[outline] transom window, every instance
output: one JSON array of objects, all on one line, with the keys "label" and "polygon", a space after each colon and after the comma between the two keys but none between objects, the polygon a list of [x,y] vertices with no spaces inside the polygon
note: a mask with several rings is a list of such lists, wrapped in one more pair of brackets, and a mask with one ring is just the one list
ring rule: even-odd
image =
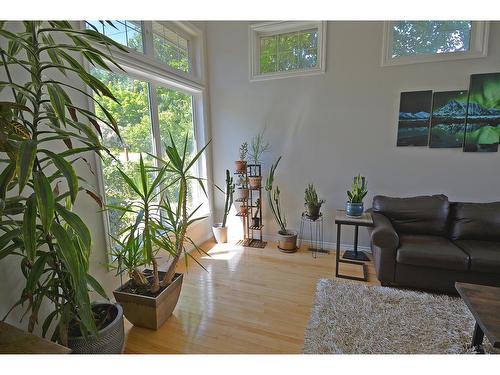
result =
[{"label": "transom window", "polygon": [[488,26],[487,22],[463,21],[393,21],[385,23],[383,59],[382,65],[401,64],[481,57],[486,56],[487,50]]},{"label": "transom window", "polygon": [[168,28],[164,25],[158,22],[153,22],[152,26],[153,32],[154,54],[156,59],[176,69],[187,72],[190,70],[189,57],[188,40],[180,35],[180,34]]},{"label": "transom window", "polygon": [[251,36],[250,46],[251,62],[251,80],[256,80],[287,77],[287,76],[312,74],[324,72],[324,59],[325,53],[324,49],[326,22],[304,22],[290,21],[258,24],[250,26]]},{"label": "transom window", "polygon": [[101,21],[86,21],[86,27],[89,29],[93,29],[107,36],[117,42],[138,52],[143,53],[143,34],[142,23],[138,21],[116,20],[111,22]]},{"label": "transom window", "polygon": [[140,21],[114,20],[112,21],[85,21],[86,28],[95,30],[109,37],[130,49],[132,54],[136,53],[138,59],[149,58],[154,61],[159,66],[167,67],[172,70],[193,76],[199,80],[203,77],[199,62],[202,60],[200,36],[188,28],[184,27],[181,22],[165,21]]}]

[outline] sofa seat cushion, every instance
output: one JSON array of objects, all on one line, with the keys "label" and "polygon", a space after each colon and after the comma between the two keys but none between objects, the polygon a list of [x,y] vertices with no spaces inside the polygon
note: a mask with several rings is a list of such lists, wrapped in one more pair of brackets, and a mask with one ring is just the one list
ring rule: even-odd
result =
[{"label": "sofa seat cushion", "polygon": [[378,195],[373,198],[373,211],[384,215],[388,217],[397,233],[417,234],[441,236],[447,235],[449,208],[449,203],[448,198],[444,195],[422,196],[403,198],[397,198]]},{"label": "sofa seat cushion", "polygon": [[469,270],[469,256],[462,250],[445,237],[425,235],[400,235],[400,245],[397,252],[396,260],[398,263],[419,266],[455,270]]},{"label": "sofa seat cushion", "polygon": [[500,273],[500,242],[471,240],[459,240],[454,243],[469,255],[470,259],[471,271],[476,272]]},{"label": "sofa seat cushion", "polygon": [[465,203],[457,202],[451,204],[451,221],[450,236],[452,240],[469,240],[492,241],[500,241],[500,202],[482,203]]}]

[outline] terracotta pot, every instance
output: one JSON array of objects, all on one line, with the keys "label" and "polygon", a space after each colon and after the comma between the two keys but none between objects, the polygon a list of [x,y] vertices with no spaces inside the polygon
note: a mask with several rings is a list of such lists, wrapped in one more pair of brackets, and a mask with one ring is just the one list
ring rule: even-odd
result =
[{"label": "terracotta pot", "polygon": [[217,243],[227,243],[227,238],[228,228],[222,226],[222,223],[218,223],[214,225],[213,224],[212,230]]},{"label": "terracotta pot", "polygon": [[240,160],[236,160],[238,161],[235,161],[235,166],[236,172],[245,172],[247,168],[247,161]]},{"label": "terracotta pot", "polygon": [[260,177],[248,177],[250,186],[251,188],[256,189],[260,188],[261,186],[262,177],[258,176]]},{"label": "terracotta pot", "polygon": [[285,232],[279,231],[278,234],[278,246],[279,250],[283,252],[292,253],[297,251],[297,232],[295,231],[288,230]]},{"label": "terracotta pot", "polygon": [[249,190],[246,188],[239,188],[235,189],[235,199],[238,200],[247,200],[249,196]]},{"label": "terracotta pot", "polygon": [[246,206],[240,206],[240,213],[243,215],[247,215],[248,211],[248,207]]},{"label": "terracotta pot", "polygon": [[[130,280],[125,284],[113,292],[116,301],[122,305],[125,317],[135,326],[157,330],[159,329],[172,313],[178,301],[181,290],[183,279],[183,274],[176,273],[173,282],[169,285],[158,295],[154,297],[124,292],[131,281]],[[160,272],[160,279],[164,276],[166,272]]]}]

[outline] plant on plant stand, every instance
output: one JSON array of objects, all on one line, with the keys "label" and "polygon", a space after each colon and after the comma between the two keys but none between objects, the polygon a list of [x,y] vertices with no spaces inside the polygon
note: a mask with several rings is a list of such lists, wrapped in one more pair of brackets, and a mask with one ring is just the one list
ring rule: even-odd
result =
[{"label": "plant on plant stand", "polygon": [[274,177],[275,171],[281,159],[281,155],[273,166],[272,164],[266,183],[266,190],[268,193],[268,204],[280,229],[278,233],[279,239],[278,248],[284,252],[297,252],[297,232],[287,229],[286,224],[286,218],[281,208],[280,199],[280,190],[278,186],[274,186]]},{"label": "plant on plant stand", "polygon": [[[207,218],[195,216],[202,204],[188,212],[189,191],[191,183],[197,182],[205,193],[203,179],[191,174],[191,169],[200,158],[208,144],[191,158],[188,154],[188,135],[186,135],[183,151],[177,148],[170,133],[170,145],[165,145],[167,156],[165,160],[151,156],[159,161],[160,167],[147,167],[140,157],[138,181],[132,180],[126,173],[120,170],[121,175],[125,182],[137,195],[139,199],[125,207],[110,206],[110,208],[135,215],[135,222],[117,235],[121,238],[115,238],[116,246],[112,251],[116,260],[118,273],[128,272],[130,279],[114,292],[115,299],[123,305],[124,313],[128,320],[137,326],[153,329],[158,329],[171,314],[177,303],[181,290],[183,275],[175,272],[180,256],[184,255],[187,264],[188,256],[202,266],[187,250],[187,244],[192,245],[199,252],[205,253],[187,234],[189,228],[194,222]],[[160,250],[170,256],[170,262],[165,272],[159,271],[157,256]],[[171,201],[166,191],[169,189],[176,192],[175,202]],[[143,265],[151,266],[152,270],[141,270]]]},{"label": "plant on plant stand", "polygon": [[[123,342],[123,323],[120,305],[111,304],[91,304],[89,294],[91,288],[107,299],[105,291],[89,273],[89,259],[92,246],[90,233],[84,222],[72,209],[80,191],[86,192],[101,205],[100,199],[77,173],[73,166],[86,158],[87,152],[109,152],[100,142],[101,127],[107,126],[119,135],[117,124],[112,115],[103,107],[104,119],[72,102],[70,95],[75,93],[94,98],[80,87],[86,85],[97,95],[117,100],[106,86],[88,73],[79,61],[80,57],[89,63],[111,71],[110,64],[118,66],[112,59],[110,46],[126,52],[121,45],[94,30],[74,29],[67,21],[23,21],[23,31],[16,33],[7,30],[4,22],[0,22],[0,36],[8,48],[0,48],[1,65],[5,73],[0,90],[11,97],[0,103],[0,151],[8,156],[0,160],[3,170],[0,175],[0,200],[1,214],[0,259],[9,256],[19,256],[21,272],[27,280],[18,302],[12,307],[21,306],[27,308],[24,314],[29,316],[28,331],[32,332],[39,319],[39,308],[45,300],[51,304],[52,310],[42,323],[42,333],[44,337],[53,329],[52,339],[72,348],[74,352],[99,352],[120,353]],[[60,74],[71,77],[71,81],[61,81]],[[19,71],[14,78],[11,67]],[[104,49],[93,48],[95,44],[101,45]],[[62,150],[57,153],[52,151],[58,147]],[[65,42],[55,42],[63,37]]]},{"label": "plant on plant stand", "polygon": [[[250,151],[249,156],[252,165],[260,165],[262,162],[261,158],[262,158],[263,153],[269,151],[270,147],[269,143],[264,141],[264,134],[263,136],[264,130],[252,138]],[[249,184],[252,189],[257,189],[261,187],[262,180],[262,176],[249,176]],[[251,171],[253,169],[250,167]]]},{"label": "plant on plant stand", "polygon": [[225,202],[223,215],[223,219],[222,223],[215,223],[212,229],[217,243],[227,243],[227,231],[228,229],[226,225],[229,212],[233,203],[233,197],[235,186],[229,170],[226,170],[226,186],[225,191],[216,185],[215,185],[218,190],[225,195]]},{"label": "plant on plant stand", "polygon": [[240,159],[236,161],[235,162],[236,173],[241,173],[246,172],[247,164],[246,157],[247,159],[248,149],[248,144],[249,143],[245,142],[240,145],[239,151],[239,155]]},{"label": "plant on plant stand", "polygon": [[322,199],[318,199],[317,193],[315,188],[313,184],[308,184],[308,185],[305,191],[305,205],[307,209],[307,216],[314,221],[318,219],[320,215],[320,211],[322,204],[326,201]]},{"label": "plant on plant stand", "polygon": [[249,188],[248,177],[245,175],[239,175],[238,177],[238,181],[236,185],[238,186],[235,190],[236,196],[235,194],[235,199],[239,202],[243,202],[247,200],[249,196]]},{"label": "plant on plant stand", "polygon": [[364,211],[363,202],[364,197],[367,195],[367,183],[364,176],[358,175],[353,178],[353,182],[351,187],[351,191],[347,191],[348,200],[345,207],[346,209],[346,215],[354,217],[358,217],[362,215]]}]

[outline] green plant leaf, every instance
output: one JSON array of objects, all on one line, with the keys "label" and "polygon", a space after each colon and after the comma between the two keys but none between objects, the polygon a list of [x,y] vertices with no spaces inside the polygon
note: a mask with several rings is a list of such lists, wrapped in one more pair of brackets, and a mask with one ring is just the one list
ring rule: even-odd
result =
[{"label": "green plant leaf", "polygon": [[25,140],[20,143],[16,165],[16,171],[18,178],[19,182],[19,194],[21,194],[29,179],[31,175],[34,163],[36,157],[37,147],[37,142],[33,140]]},{"label": "green plant leaf", "polygon": [[64,220],[75,232],[81,241],[86,251],[90,253],[91,247],[91,234],[88,228],[80,217],[74,213],[70,211],[60,204],[56,202],[56,211]]},{"label": "green plant leaf", "polygon": [[55,112],[60,121],[64,124],[66,123],[65,106],[65,99],[64,97],[56,87],[55,85],[47,85],[47,90],[49,95],[50,101]]},{"label": "green plant leaf", "polygon": [[54,218],[55,206],[55,201],[52,189],[48,180],[46,176],[40,171],[33,172],[33,182],[37,205],[40,216],[44,233],[48,233],[51,227]]},{"label": "green plant leaf", "polygon": [[5,168],[0,175],[0,198],[4,200],[5,200],[6,194],[8,190],[9,184],[15,174],[16,170],[16,163],[12,162],[5,167]]},{"label": "green plant leaf", "polygon": [[40,256],[39,256],[32,266],[29,272],[26,284],[26,291],[33,293],[44,271],[44,269],[47,259],[51,256],[50,253],[44,253]]},{"label": "green plant leaf", "polygon": [[37,243],[36,230],[37,209],[35,193],[33,194],[26,200],[26,207],[24,212],[23,225],[22,229],[23,231],[23,237],[25,249],[28,259],[32,262],[35,260]]},{"label": "green plant leaf", "polygon": [[89,274],[87,274],[86,277],[88,286],[90,286],[92,290],[93,290],[103,297],[104,298],[108,300],[109,299],[105,291],[98,281]]},{"label": "green plant leaf", "polygon": [[76,199],[78,192],[78,179],[76,174],[71,164],[59,155],[47,150],[40,150],[49,156],[58,170],[63,174],[67,181],[72,203],[74,203]]}]

